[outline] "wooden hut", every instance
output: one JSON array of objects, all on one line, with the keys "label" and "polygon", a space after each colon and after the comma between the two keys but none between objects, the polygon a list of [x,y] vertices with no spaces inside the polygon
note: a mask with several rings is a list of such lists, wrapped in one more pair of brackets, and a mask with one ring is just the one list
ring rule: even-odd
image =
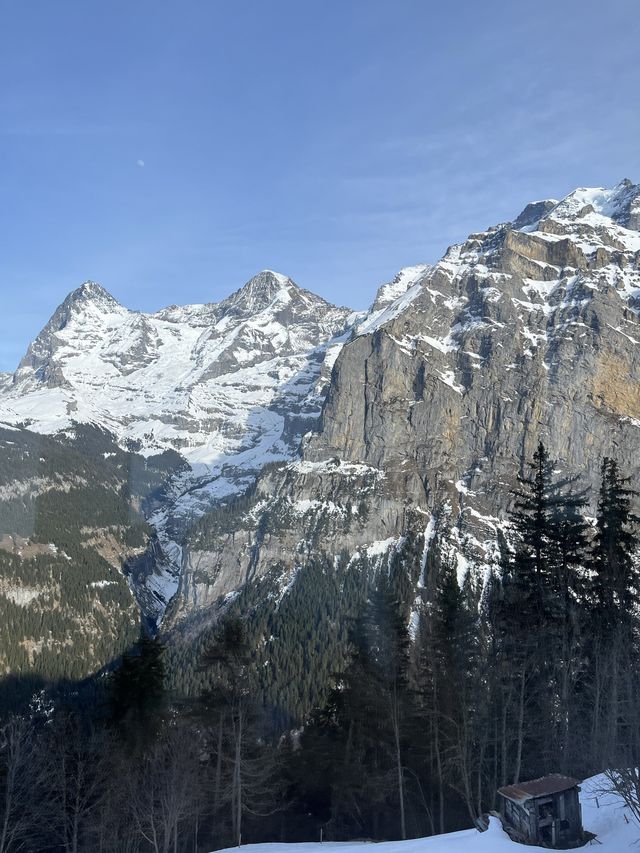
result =
[{"label": "wooden hut", "polygon": [[578,781],[570,777],[554,774],[534,780],[514,784],[498,789],[501,799],[501,817],[506,831],[517,841],[545,846],[556,849],[565,849],[578,846],[584,842]]}]

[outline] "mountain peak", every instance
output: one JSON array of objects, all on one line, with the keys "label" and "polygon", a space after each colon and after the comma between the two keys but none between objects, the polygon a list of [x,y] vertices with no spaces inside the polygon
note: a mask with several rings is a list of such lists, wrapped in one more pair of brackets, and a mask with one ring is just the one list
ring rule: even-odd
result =
[{"label": "mountain peak", "polygon": [[292,290],[299,291],[298,287],[289,277],[271,270],[263,270],[254,276],[239,289],[223,302],[233,313],[254,314],[259,313],[268,307],[278,296],[287,301],[289,294]]},{"label": "mountain peak", "polygon": [[58,307],[40,333],[30,345],[18,368],[18,374],[25,369],[32,371],[41,379],[45,378],[49,381],[55,371],[51,369],[50,361],[53,353],[56,348],[55,337],[73,322],[79,322],[92,328],[98,326],[107,315],[117,312],[124,314],[129,313],[102,286],[92,281],[85,281],[81,286],[72,291]]},{"label": "mountain peak", "polygon": [[251,278],[237,293],[242,293],[244,292],[256,295],[263,295],[268,298],[271,299],[280,291],[291,286],[297,287],[291,279],[286,275],[270,270],[266,269],[261,271]]},{"label": "mountain peak", "polygon": [[96,315],[101,316],[106,313],[117,311],[126,311],[114,297],[98,283],[88,280],[71,292],[67,296],[60,306],[55,311],[44,331],[60,331],[67,325],[71,318],[85,316],[90,317]]},{"label": "mountain peak", "polygon": [[600,187],[578,187],[560,200],[551,199],[529,203],[512,224],[516,229],[529,230],[535,229],[541,221],[548,219],[568,225],[606,225],[607,218],[611,223],[633,230],[640,230],[640,184],[634,184],[629,178],[625,178],[616,185],[610,188]]},{"label": "mountain peak", "polygon": [[269,269],[266,269],[261,271],[254,278],[254,279],[262,277],[266,279],[270,280],[274,279],[284,286],[290,283],[293,283],[289,277],[285,275]]},{"label": "mountain peak", "polygon": [[559,203],[557,199],[545,199],[543,200],[538,200],[528,203],[519,215],[513,222],[513,228],[520,229],[532,225],[545,216]]},{"label": "mountain peak", "polygon": [[551,217],[558,220],[566,220],[573,221],[582,219],[590,213],[605,217],[627,227],[631,209],[636,207],[640,196],[640,185],[635,185],[629,179],[625,179],[612,188],[598,187],[580,187],[571,192],[556,205],[550,213]]},{"label": "mountain peak", "polygon": [[117,300],[103,287],[98,283],[91,280],[87,280],[69,294],[65,302],[69,303],[88,302],[108,303],[118,305]]}]

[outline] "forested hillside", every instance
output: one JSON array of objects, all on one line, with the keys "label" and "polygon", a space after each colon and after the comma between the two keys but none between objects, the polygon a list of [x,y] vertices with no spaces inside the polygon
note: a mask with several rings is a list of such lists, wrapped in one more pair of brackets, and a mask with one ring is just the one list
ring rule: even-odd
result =
[{"label": "forested hillside", "polygon": [[139,637],[140,611],[125,576],[131,565],[142,559],[154,534],[142,515],[143,505],[162,489],[165,476],[181,462],[169,454],[147,460],[118,447],[106,432],[81,425],[55,438],[35,434],[24,429],[0,428],[0,668],[9,678],[1,692],[3,704],[31,695],[37,686],[61,680],[79,680],[111,663]]},{"label": "forested hillside", "polygon": [[33,343],[16,374],[0,387],[0,660],[4,709],[22,712],[7,718],[0,741],[5,829],[17,833],[5,850],[185,853],[253,840],[420,836],[469,825],[494,806],[498,786],[549,772],[583,775],[640,763],[637,486],[640,413],[636,321],[640,296],[637,206],[640,186],[624,181],[611,189],[578,189],[560,201],[533,202],[514,220],[471,235],[434,265],[407,268],[386,286],[364,316],[333,308],[280,275],[265,270],[223,302],[143,314],[127,310],[91,282],[70,295]]},{"label": "forested hillside", "polygon": [[[277,578],[262,578],[224,606],[214,630],[199,633],[196,647],[142,638],[88,702],[70,698],[50,709],[44,699],[28,718],[15,718],[5,726],[2,755],[9,821],[29,851],[39,850],[41,817],[63,840],[71,825],[81,849],[191,851],[250,841],[306,839],[322,832],[325,839],[418,837],[467,826],[496,805],[496,789],[507,782],[559,771],[582,778],[605,766],[635,766],[640,756],[640,627],[636,606],[640,581],[636,495],[613,459],[603,459],[595,519],[586,515],[586,498],[579,477],[560,477],[541,443],[515,493],[497,570],[480,591],[468,581],[461,586],[446,538],[432,541],[426,562],[423,543],[406,541],[377,566],[338,560],[332,565],[310,559],[290,588],[278,587]],[[81,800],[60,800],[60,785],[72,791],[83,784]],[[22,786],[38,785],[38,801],[26,797]]]}]

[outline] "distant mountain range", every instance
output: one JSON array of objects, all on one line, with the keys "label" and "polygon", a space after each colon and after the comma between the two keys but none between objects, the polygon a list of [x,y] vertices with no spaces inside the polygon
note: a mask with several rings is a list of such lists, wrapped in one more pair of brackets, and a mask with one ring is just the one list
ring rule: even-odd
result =
[{"label": "distant mountain range", "polygon": [[334,362],[346,340],[361,327],[368,330],[393,313],[395,302],[426,268],[418,267],[403,271],[394,282],[382,288],[370,313],[358,313],[331,305],[280,274],[264,270],[221,303],[168,308],[151,315],[125,309],[97,283],[87,282],[68,296],[30,346],[15,374],[1,385],[0,421],[53,435],[80,423],[93,424],[111,433],[121,446],[147,457],[171,449],[181,454],[190,465],[170,486],[167,499],[152,516],[162,548],[163,573],[150,575],[146,609],[157,619],[178,584],[181,549],[167,531],[180,519],[208,510],[216,500],[247,488],[265,463],[293,459],[303,435],[317,424]]},{"label": "distant mountain range", "polygon": [[368,313],[334,307],[278,273],[264,270],[222,303],[168,308],[151,315],[127,310],[98,285],[88,282],[68,296],[32,344],[14,375],[0,377],[0,422],[7,428],[68,438],[82,424],[97,427],[134,460],[172,453],[161,487],[145,491],[137,506],[150,527],[146,556],[126,570],[145,617],[164,626],[197,633],[250,577],[252,584],[276,571],[286,591],[309,556],[361,555],[380,565],[408,534],[420,538],[426,572],[430,545],[448,549],[462,577],[470,573],[481,596],[483,577],[495,568],[510,488],[541,437],[562,470],[583,475],[585,487],[595,484],[602,455],[616,455],[625,471],[637,474],[640,456],[640,186],[625,180],[612,189],[577,189],[562,200],[532,201],[514,221],[474,233],[435,264],[408,267],[379,291]]}]

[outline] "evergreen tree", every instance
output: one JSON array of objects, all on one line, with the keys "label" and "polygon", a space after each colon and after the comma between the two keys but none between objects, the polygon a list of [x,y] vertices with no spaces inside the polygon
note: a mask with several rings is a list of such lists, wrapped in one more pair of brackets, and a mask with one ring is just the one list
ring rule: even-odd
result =
[{"label": "evergreen tree", "polygon": [[434,598],[421,612],[416,643],[416,676],[420,705],[420,728],[415,741],[420,757],[419,775],[431,826],[431,832],[443,832],[454,825],[450,819],[464,808],[468,817],[475,819],[481,810],[477,804],[478,797],[482,797],[478,740],[481,736],[480,721],[486,700],[482,701],[481,692],[483,683],[478,636],[478,618],[469,605],[470,590],[468,577],[459,585],[455,555],[443,553],[436,540],[431,546]]},{"label": "evergreen tree", "polygon": [[[327,834],[335,839],[366,835],[370,837],[407,837],[409,830],[407,771],[414,703],[409,678],[409,654],[411,642],[408,630],[408,603],[402,594],[408,590],[405,575],[408,567],[404,560],[391,560],[392,564],[376,573],[364,613],[354,622],[351,632],[351,660],[344,673],[337,677],[337,683],[323,712],[315,716],[302,738],[302,750],[312,749],[313,758],[326,773],[328,756],[336,757],[333,773],[329,772],[330,786],[331,817],[327,824]],[[317,790],[313,798],[320,803],[324,799]]]},{"label": "evergreen tree", "polygon": [[408,612],[406,596],[409,587],[405,565],[399,563],[392,567],[390,573],[381,572],[373,595],[370,626],[373,656],[383,703],[382,710],[387,719],[390,735],[388,746],[394,767],[397,792],[400,838],[404,840],[407,835],[405,760],[408,723],[410,719],[411,701],[409,686],[409,655],[411,642],[408,629]]},{"label": "evergreen tree", "polygon": [[445,777],[448,783],[462,798],[472,819],[477,819],[481,812],[478,802],[480,784],[478,756],[479,721],[482,703],[477,619],[468,607],[465,588],[459,585],[456,569],[452,561],[447,561],[443,566],[438,584],[434,615],[435,650],[436,654],[436,676],[439,682],[438,692],[440,721],[445,759]]},{"label": "evergreen tree", "polygon": [[583,516],[587,501],[584,494],[568,494],[552,520],[551,533],[555,550],[553,592],[556,599],[556,627],[559,633],[553,674],[556,697],[555,729],[553,740],[560,757],[559,770],[566,773],[570,766],[579,767],[581,750],[576,749],[576,733],[582,729],[583,710],[576,700],[579,692],[579,686],[584,667],[582,615],[587,593],[587,579],[584,569],[588,559],[590,526]]},{"label": "evergreen tree", "polygon": [[201,714],[212,729],[212,750],[215,756],[213,814],[219,820],[224,820],[224,815],[228,813],[231,820],[226,821],[233,844],[241,845],[246,818],[266,817],[274,813],[279,807],[280,788],[276,772],[278,756],[266,737],[263,715],[256,699],[255,682],[251,673],[253,654],[244,621],[233,617],[224,620],[216,636],[202,656],[202,669],[211,671],[212,687],[202,696]]},{"label": "evergreen tree", "polygon": [[630,745],[635,742],[638,673],[637,669],[638,637],[637,612],[640,578],[636,555],[640,543],[636,526],[639,518],[632,512],[632,500],[638,494],[628,487],[628,479],[621,476],[617,463],[608,457],[603,462],[591,567],[593,575],[591,587],[589,662],[588,682],[591,701],[591,753],[601,765],[616,766],[615,762],[638,759],[630,754]]},{"label": "evergreen tree", "polygon": [[143,750],[153,741],[164,712],[165,693],[164,689],[163,644],[156,638],[142,636],[132,651],[126,653],[118,670],[113,673],[110,694],[110,718],[117,725],[128,744],[135,750]]},{"label": "evergreen tree", "polygon": [[[521,478],[511,518],[512,546],[503,549],[501,595],[493,597],[493,642],[494,666],[502,681],[497,695],[502,723],[503,755],[502,780],[518,781],[522,775],[541,775],[554,765],[559,746],[555,736],[560,730],[566,731],[566,706],[559,715],[559,684],[572,670],[568,656],[576,655],[571,639],[573,601],[578,587],[577,569],[583,544],[581,521],[576,517],[584,499],[567,491],[574,479],[556,480],[554,474],[555,464],[540,441],[530,464],[531,475]],[[508,755],[514,756],[510,767],[504,766]]]},{"label": "evergreen tree", "polygon": [[555,462],[551,460],[542,442],[540,441],[530,464],[531,476],[519,478],[521,488],[515,494],[515,506],[510,518],[517,543],[511,568],[512,579],[519,589],[520,598],[527,611],[527,618],[533,623],[542,624],[548,617],[553,606],[554,553],[552,528],[554,517],[563,501],[560,492],[561,484],[555,482],[553,476]]},{"label": "evergreen tree", "polygon": [[639,541],[635,526],[639,519],[632,511],[631,503],[638,493],[628,487],[629,479],[621,477],[617,463],[613,459],[605,458],[602,464],[594,546],[592,562],[594,577],[592,584],[592,594],[594,602],[593,615],[596,629],[603,635],[610,632],[622,623],[627,631],[632,626],[634,609],[638,602],[639,593],[638,582],[639,573],[635,556]]}]

